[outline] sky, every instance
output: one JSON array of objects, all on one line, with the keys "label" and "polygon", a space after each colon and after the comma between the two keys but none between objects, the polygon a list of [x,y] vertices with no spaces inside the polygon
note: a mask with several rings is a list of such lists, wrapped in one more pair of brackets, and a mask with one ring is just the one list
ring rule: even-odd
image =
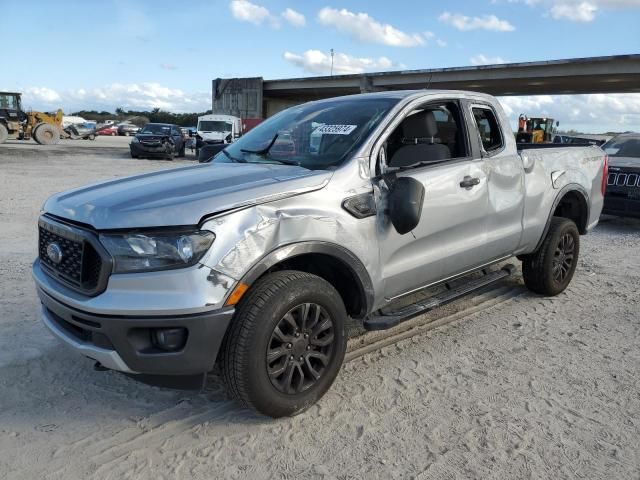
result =
[{"label": "sky", "polygon": [[[205,111],[211,106],[211,80],[215,78],[259,76],[269,79],[330,74],[331,65],[330,49],[334,50],[334,74],[450,67],[640,53],[640,0],[396,0],[392,1],[338,0],[193,0],[188,2],[103,0],[99,2],[32,2],[0,0],[4,37],[19,39],[13,48],[4,48],[0,89],[23,91],[23,105],[40,111],[61,108],[68,112],[83,109],[105,110],[158,108],[179,112]],[[500,99],[513,122],[521,111],[533,116],[551,116],[561,121],[561,128],[591,132],[640,130],[640,94],[507,97]]]}]

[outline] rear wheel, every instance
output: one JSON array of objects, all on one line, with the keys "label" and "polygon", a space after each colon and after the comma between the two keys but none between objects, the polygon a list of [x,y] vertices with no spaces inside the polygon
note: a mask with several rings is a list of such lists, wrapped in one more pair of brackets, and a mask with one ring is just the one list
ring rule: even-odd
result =
[{"label": "rear wheel", "polygon": [[36,128],[34,135],[35,140],[40,144],[46,145],[57,144],[60,139],[60,133],[58,129],[52,125],[48,124],[42,124]]},{"label": "rear wheel", "polygon": [[280,271],[266,276],[257,282],[242,300],[225,337],[221,351],[221,363],[224,380],[232,396],[248,407],[271,417],[291,416],[302,412],[319,400],[331,386],[337,375],[343,361],[346,347],[345,321],[347,315],[341,297],[332,285],[321,278],[304,272],[292,271]]},{"label": "rear wheel", "polygon": [[580,237],[577,227],[573,221],[562,217],[553,217],[547,234],[540,248],[535,253],[523,257],[522,268],[525,285],[534,292],[549,296],[554,296],[564,291],[571,281],[577,265],[579,250]]},{"label": "rear wheel", "polygon": [[8,129],[2,124],[0,124],[0,144],[4,143],[7,141],[8,137]]}]

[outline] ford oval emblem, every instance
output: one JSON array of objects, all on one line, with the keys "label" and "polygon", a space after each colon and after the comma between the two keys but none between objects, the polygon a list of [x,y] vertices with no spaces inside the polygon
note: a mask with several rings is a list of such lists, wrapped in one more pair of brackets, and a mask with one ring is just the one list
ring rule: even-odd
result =
[{"label": "ford oval emblem", "polygon": [[47,255],[52,262],[58,265],[61,261],[63,256],[62,248],[55,242],[54,243],[50,243],[47,247],[46,251]]}]

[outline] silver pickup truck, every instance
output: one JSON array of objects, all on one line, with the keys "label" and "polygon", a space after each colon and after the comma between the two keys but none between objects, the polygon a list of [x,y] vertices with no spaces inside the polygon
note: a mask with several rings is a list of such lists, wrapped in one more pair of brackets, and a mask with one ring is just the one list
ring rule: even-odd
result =
[{"label": "silver pickup truck", "polygon": [[[372,330],[388,328],[506,274],[492,265],[514,256],[521,260],[525,286],[541,295],[556,295],[568,287],[578,262],[580,236],[596,225],[602,208],[607,166],[605,153],[598,147],[517,146],[502,107],[492,96],[467,92],[426,90],[373,93],[318,101],[289,108],[266,121],[216,155],[210,163],[113,180],[54,195],[46,201],[39,222],[39,256],[32,266],[45,324],[62,341],[103,368],[121,371],[142,378],[202,378],[218,364],[230,394],[247,406],[273,417],[299,414],[328,391],[342,364],[346,346],[345,323],[350,316]],[[487,274],[436,298],[406,305],[407,294],[463,277],[471,272]]]}]

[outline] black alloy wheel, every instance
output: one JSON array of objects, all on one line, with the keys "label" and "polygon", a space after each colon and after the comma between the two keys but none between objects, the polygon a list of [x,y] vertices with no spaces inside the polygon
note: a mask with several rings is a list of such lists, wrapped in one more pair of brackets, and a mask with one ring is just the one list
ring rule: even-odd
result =
[{"label": "black alloy wheel", "polygon": [[563,283],[571,270],[574,260],[575,244],[574,237],[569,233],[564,233],[561,237],[555,251],[553,262],[553,275],[555,280],[559,283]]},{"label": "black alloy wheel", "polygon": [[294,394],[305,391],[316,383],[322,376],[329,365],[334,351],[334,344],[335,340],[333,320],[324,308],[314,303],[304,303],[293,308],[286,313],[278,323],[274,329],[269,342],[266,354],[267,371],[272,384],[279,391],[286,394]]}]

